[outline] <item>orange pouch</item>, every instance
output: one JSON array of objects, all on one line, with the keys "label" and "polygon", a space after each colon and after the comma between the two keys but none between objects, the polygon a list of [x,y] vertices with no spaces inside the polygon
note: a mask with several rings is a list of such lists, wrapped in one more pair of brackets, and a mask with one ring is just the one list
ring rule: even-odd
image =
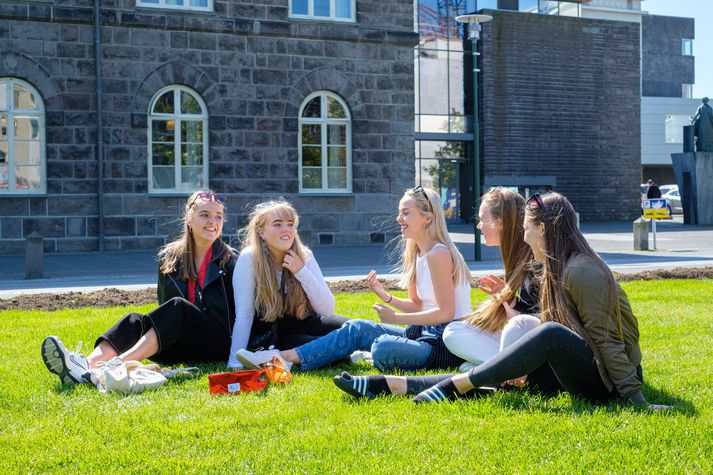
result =
[{"label": "orange pouch", "polygon": [[258,391],[262,391],[268,384],[268,380],[264,376],[265,370],[247,370],[241,371],[213,374],[208,376],[210,394],[233,394]]}]

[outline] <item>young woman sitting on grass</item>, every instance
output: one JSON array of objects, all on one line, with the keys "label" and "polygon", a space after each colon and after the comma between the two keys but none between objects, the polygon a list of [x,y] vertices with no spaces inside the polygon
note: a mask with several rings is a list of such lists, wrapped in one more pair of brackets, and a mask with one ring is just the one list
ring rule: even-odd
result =
[{"label": "young woman sitting on grass", "polygon": [[42,342],[41,355],[49,371],[57,375],[63,384],[95,383],[105,363],[118,356],[122,361],[150,359],[161,364],[184,362],[207,362],[226,361],[229,352],[231,334],[235,316],[232,285],[233,273],[237,257],[234,251],[221,240],[225,211],[225,197],[209,190],[192,193],[185,205],[183,220],[183,232],[181,236],[161,249],[159,253],[159,269],[157,295],[160,306],[147,314],[129,313],[97,339],[94,349],[88,357],[68,350],[57,336],[49,336]]},{"label": "young woman sitting on grass", "polygon": [[[531,248],[523,241],[524,198],[516,192],[498,186],[482,196],[478,216],[478,229],[482,232],[486,246],[499,246],[505,272],[505,281],[491,275],[481,278],[478,288],[493,297],[478,305],[472,315],[449,324],[444,331],[443,339],[446,346],[453,354],[465,360],[460,370],[466,370],[485,361],[527,332],[540,324],[538,294],[536,280],[531,270],[533,257]],[[348,379],[351,375],[347,373],[342,376]]]},{"label": "young woman sitting on grass", "polygon": [[[469,271],[460,253],[449,238],[439,196],[433,190],[418,186],[406,192],[400,201],[397,221],[400,226],[404,245],[402,259],[402,285],[408,289],[408,297],[400,298],[387,293],[373,271],[366,277],[370,288],[385,304],[378,303],[373,305],[382,323],[360,319],[350,320],[338,329],[325,336],[308,343],[281,352],[282,358],[300,366],[300,370],[312,370],[347,357],[356,350],[371,350],[374,365],[382,370],[397,368],[412,370],[429,367],[449,367],[452,356],[443,346],[441,337],[445,326],[455,318],[471,313]],[[408,329],[393,324],[411,325]]]},{"label": "young woman sitting on grass", "polygon": [[405,395],[416,393],[413,402],[435,402],[474,395],[483,387],[504,383],[518,387],[526,386],[546,392],[563,391],[596,402],[604,402],[619,398],[658,409],[669,407],[647,403],[642,392],[643,380],[638,325],[625,294],[606,265],[592,249],[578,229],[574,209],[565,197],[557,193],[534,195],[527,201],[524,239],[531,248],[535,259],[542,265],[540,279],[540,305],[542,324],[485,362],[466,373],[417,377],[370,376],[353,378],[347,392],[371,397],[380,393]]},{"label": "young woman sitting on grass", "polygon": [[252,212],[248,224],[240,233],[245,236],[234,276],[235,299],[237,311],[236,322],[233,332],[229,367],[257,367],[272,360],[273,356],[279,356],[279,351],[269,347],[288,348],[309,342],[342,326],[349,319],[334,314],[335,300],[312,253],[301,241],[297,232],[299,217],[293,206],[285,201],[270,201],[257,205]]}]

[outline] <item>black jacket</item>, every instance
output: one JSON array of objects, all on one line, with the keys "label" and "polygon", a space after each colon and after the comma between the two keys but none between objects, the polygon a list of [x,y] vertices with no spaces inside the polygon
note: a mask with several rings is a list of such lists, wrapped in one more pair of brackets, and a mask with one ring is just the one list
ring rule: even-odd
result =
[{"label": "black jacket", "polygon": [[[225,244],[220,238],[213,243],[211,261],[208,268],[204,285],[202,292],[197,289],[195,305],[212,318],[219,321],[225,321],[227,334],[231,335],[236,315],[232,283],[233,273],[237,260],[237,254],[235,250]],[[157,298],[160,305],[175,297],[188,298],[188,283],[184,280],[179,280],[178,276],[180,269],[170,274],[162,274],[159,269],[157,288]],[[225,264],[220,266],[225,252],[232,254],[230,258]]]}]

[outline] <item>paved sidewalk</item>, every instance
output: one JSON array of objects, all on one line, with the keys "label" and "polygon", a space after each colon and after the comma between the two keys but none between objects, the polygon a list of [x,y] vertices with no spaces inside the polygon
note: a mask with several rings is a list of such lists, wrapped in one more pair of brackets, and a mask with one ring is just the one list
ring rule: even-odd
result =
[{"label": "paved sidewalk", "polygon": [[[25,280],[25,256],[0,256],[0,298],[8,298],[21,293],[87,291],[110,287],[130,289],[155,285],[157,270],[154,251],[119,252],[70,254],[45,254],[44,259],[44,279]],[[582,223],[582,231],[592,246],[615,271],[627,273],[656,269],[668,269],[676,267],[702,267],[713,266],[713,226],[684,226],[680,217],[672,221],[660,221],[657,227],[657,251],[633,251],[632,223]],[[361,279],[373,268],[383,276],[392,274],[398,252],[393,245],[363,245],[359,246],[316,246],[313,250],[327,280]],[[475,276],[502,271],[498,248],[482,247],[482,261],[474,262],[472,226],[468,225],[450,226],[451,235],[466,259]]]}]

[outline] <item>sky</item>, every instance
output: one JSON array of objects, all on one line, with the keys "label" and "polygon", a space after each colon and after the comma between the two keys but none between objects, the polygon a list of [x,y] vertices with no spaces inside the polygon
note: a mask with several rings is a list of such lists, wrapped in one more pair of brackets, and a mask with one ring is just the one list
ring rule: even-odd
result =
[{"label": "sky", "polygon": [[695,58],[695,83],[693,89],[693,98],[701,98],[705,96],[713,98],[713,0],[646,0],[641,2],[641,9],[652,14],[695,18],[695,38],[693,42],[693,54]]}]

